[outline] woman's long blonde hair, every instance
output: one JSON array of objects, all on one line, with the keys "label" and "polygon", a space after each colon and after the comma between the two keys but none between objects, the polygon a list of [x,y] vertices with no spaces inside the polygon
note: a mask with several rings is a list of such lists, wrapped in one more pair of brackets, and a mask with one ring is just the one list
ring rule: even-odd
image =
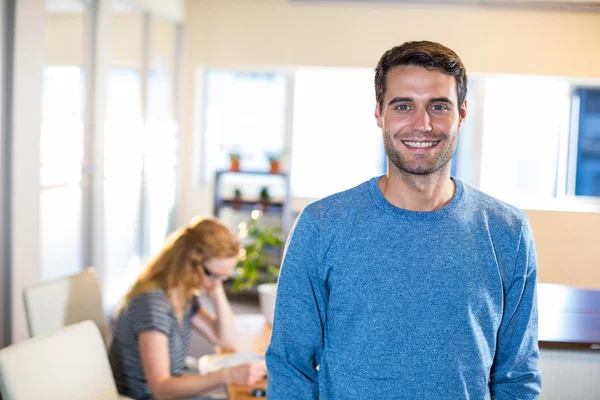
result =
[{"label": "woman's long blonde hair", "polygon": [[161,251],[149,262],[123,300],[122,308],[127,306],[134,297],[158,289],[165,291],[174,288],[180,288],[181,305],[199,291],[204,274],[200,265],[193,266],[189,259],[190,253],[195,253],[196,258],[203,262],[212,258],[233,257],[240,255],[241,244],[235,235],[220,222],[213,218],[205,217],[203,218],[196,218],[187,225],[178,229],[170,235]]}]

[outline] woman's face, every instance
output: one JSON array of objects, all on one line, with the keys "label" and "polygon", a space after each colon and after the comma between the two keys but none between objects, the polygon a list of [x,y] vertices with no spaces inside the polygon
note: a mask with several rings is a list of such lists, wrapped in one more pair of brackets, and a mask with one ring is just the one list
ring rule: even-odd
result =
[{"label": "woman's face", "polygon": [[191,263],[198,262],[203,275],[202,285],[201,290],[210,291],[214,289],[216,285],[229,278],[233,275],[239,258],[237,257],[227,257],[213,258],[202,261],[201,262],[199,257],[194,257],[197,259],[192,261]]}]

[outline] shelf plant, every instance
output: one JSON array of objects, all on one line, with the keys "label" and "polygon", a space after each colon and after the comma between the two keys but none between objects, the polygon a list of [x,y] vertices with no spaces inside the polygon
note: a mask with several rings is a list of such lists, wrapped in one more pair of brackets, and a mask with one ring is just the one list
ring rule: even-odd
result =
[{"label": "shelf plant", "polygon": [[279,274],[279,265],[281,258],[284,242],[280,227],[262,226],[260,222],[261,212],[257,210],[251,214],[251,218],[240,232],[244,246],[244,253],[239,262],[236,269],[238,273],[234,279],[232,289],[233,292],[238,292],[255,288],[258,284],[273,283],[277,281]]},{"label": "shelf plant", "polygon": [[282,153],[280,152],[267,152],[266,154],[268,162],[269,162],[270,166],[270,173],[275,174],[281,173],[281,161]]},{"label": "shelf plant", "polygon": [[239,152],[233,151],[229,153],[230,165],[230,166],[229,170],[233,172],[239,172],[240,170],[240,165],[241,155]]},{"label": "shelf plant", "polygon": [[241,209],[242,207],[243,201],[242,196],[242,192],[240,188],[235,188],[234,191],[234,196],[232,200],[232,207],[237,210]]},{"label": "shelf plant", "polygon": [[267,210],[271,200],[270,190],[268,186],[262,186],[260,189],[259,196],[259,200],[263,210]]}]

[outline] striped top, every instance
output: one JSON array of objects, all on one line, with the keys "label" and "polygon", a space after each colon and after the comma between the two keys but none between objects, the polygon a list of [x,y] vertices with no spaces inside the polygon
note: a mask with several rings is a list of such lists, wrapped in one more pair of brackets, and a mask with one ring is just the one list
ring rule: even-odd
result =
[{"label": "striped top", "polygon": [[178,376],[183,373],[185,358],[188,354],[190,346],[191,322],[192,318],[198,311],[200,306],[196,297],[192,303],[186,303],[186,310],[182,327],[181,327],[171,304],[166,294],[161,290],[156,290],[136,296],[119,314],[114,329],[113,341],[109,350],[109,358],[119,393],[138,400],[143,400],[153,399],[144,375],[140,355],[137,339],[139,333],[154,330],[164,333],[169,339],[170,368],[172,376]]}]

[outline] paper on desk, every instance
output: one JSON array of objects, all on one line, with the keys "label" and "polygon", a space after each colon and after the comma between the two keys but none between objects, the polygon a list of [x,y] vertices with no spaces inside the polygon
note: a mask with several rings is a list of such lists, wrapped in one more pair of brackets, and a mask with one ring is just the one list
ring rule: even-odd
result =
[{"label": "paper on desk", "polygon": [[228,368],[257,361],[264,360],[264,356],[252,353],[240,352],[235,353],[205,355],[198,360],[198,369],[200,374],[206,374],[217,371],[224,368]]}]

